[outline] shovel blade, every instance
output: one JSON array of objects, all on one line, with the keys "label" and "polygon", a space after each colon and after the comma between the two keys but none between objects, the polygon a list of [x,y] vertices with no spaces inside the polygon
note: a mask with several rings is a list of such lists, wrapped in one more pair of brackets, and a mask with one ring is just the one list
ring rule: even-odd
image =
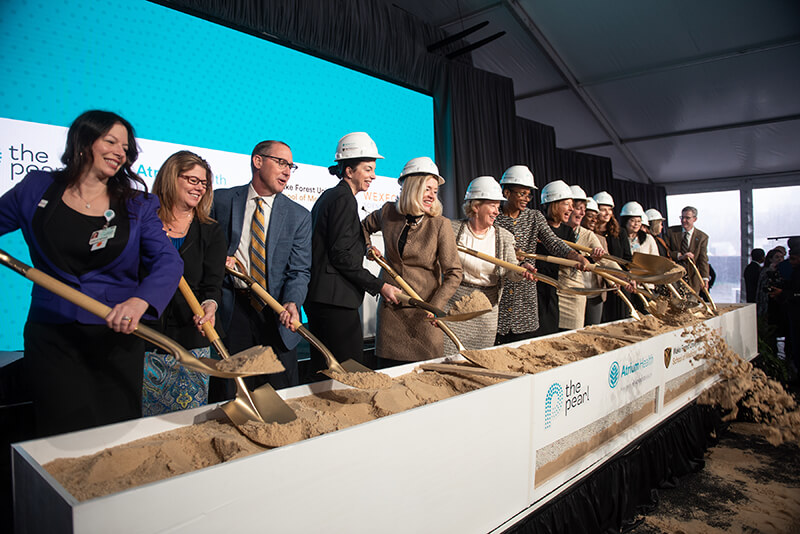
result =
[{"label": "shovel blade", "polygon": [[240,426],[250,421],[281,424],[291,422],[297,418],[296,414],[276,392],[271,385],[267,383],[250,392],[256,412],[254,412],[244,396],[239,391],[234,399],[222,405],[221,408],[235,426]]},{"label": "shovel blade", "polygon": [[375,371],[356,361],[352,359],[348,359],[348,360],[341,362],[341,366],[345,371],[350,373],[363,372],[373,373]]}]

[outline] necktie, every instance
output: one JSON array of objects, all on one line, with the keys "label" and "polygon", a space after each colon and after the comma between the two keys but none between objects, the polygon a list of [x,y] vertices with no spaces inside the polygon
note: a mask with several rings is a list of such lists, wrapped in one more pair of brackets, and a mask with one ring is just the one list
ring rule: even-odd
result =
[{"label": "necktie", "polygon": [[680,249],[680,252],[683,254],[687,253],[689,249],[689,232],[684,232],[682,238]]},{"label": "necktie", "polygon": [[[251,224],[251,241],[249,250],[250,270],[251,277],[260,285],[266,289],[267,285],[266,253],[265,246],[266,241],[264,211],[263,212],[264,200],[261,198],[256,198],[256,208],[254,212]],[[251,296],[251,303],[256,310],[261,311],[265,305],[261,301],[254,296]]]}]

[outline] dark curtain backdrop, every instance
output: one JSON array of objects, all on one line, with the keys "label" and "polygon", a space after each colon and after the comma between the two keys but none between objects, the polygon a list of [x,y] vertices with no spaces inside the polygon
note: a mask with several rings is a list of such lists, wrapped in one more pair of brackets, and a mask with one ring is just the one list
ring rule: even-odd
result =
[{"label": "dark curtain backdrop", "polygon": [[[427,46],[446,37],[446,33],[391,4],[380,0],[156,0],[160,4],[279,43],[432,95],[434,99],[435,158],[447,182],[440,191],[447,217],[458,217],[468,181],[486,173],[499,179],[504,169],[513,164],[527,164],[534,172],[538,188],[552,180],[562,178],[570,184],[580,184],[591,194],[604,189],[611,192],[620,207],[627,200],[638,199],[646,208],[655,207],[664,213],[666,209],[664,188],[612,179],[610,159],[557,149],[552,127],[516,117],[513,86],[510,79],[473,68],[469,53],[449,61],[444,55],[464,45],[458,41],[429,54]],[[409,159],[423,154],[408,154]]]}]

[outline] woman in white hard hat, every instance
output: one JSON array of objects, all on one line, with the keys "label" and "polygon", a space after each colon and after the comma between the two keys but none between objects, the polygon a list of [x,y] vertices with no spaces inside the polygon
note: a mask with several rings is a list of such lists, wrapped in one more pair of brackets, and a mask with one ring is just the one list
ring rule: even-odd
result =
[{"label": "woman in white hard hat", "polygon": [[[506,229],[514,236],[517,248],[526,253],[535,253],[539,240],[545,245],[549,255],[577,259],[578,255],[554,235],[543,214],[539,211],[527,207],[535,188],[533,173],[525,165],[515,165],[506,170],[500,181],[503,196],[505,200],[501,205],[500,213],[495,220],[495,225]],[[499,306],[499,311],[496,344],[503,344],[533,337],[534,333],[539,327],[539,318],[537,298],[537,288],[540,284],[523,281],[506,281]],[[534,265],[534,260],[525,260],[529,264]]]},{"label": "woman in white hard hat", "polygon": [[[604,237],[595,232],[599,209],[597,202],[591,197],[587,197],[585,214],[580,223],[581,228],[587,230],[597,238],[600,247],[607,251],[607,243]],[[584,318],[584,326],[601,323],[603,307],[607,295],[603,292],[602,294],[590,297],[587,297]],[[589,288],[594,288],[603,287],[606,282],[597,275],[590,272],[583,272],[584,287]]]},{"label": "woman in white hard hat", "polygon": [[662,235],[663,225],[663,217],[659,211],[651,208],[646,211],[645,213],[650,223],[648,231],[655,241],[658,249],[658,254],[665,257],[669,257],[669,249]]},{"label": "woman in white hard hat", "polygon": [[620,212],[621,218],[621,224],[624,229],[629,242],[631,253],[636,252],[658,255],[658,249],[655,240],[643,227],[642,219],[646,216],[642,206],[637,202],[633,201],[625,204]]},{"label": "woman in white hard hat", "polygon": [[[371,234],[382,231],[386,260],[411,287],[427,302],[439,308],[444,307],[460,283],[462,271],[451,226],[446,218],[442,216],[442,206],[438,198],[438,189],[445,181],[439,174],[438,168],[429,157],[411,159],[405,166],[399,178],[401,192],[396,202],[388,202],[365,218],[362,224],[367,233]],[[432,325],[426,312],[416,308],[395,306],[382,298],[378,308],[376,351],[379,368],[410,362],[442,357],[443,339],[441,330]],[[384,272],[381,278],[387,282],[392,282],[391,276]]]},{"label": "woman in white hard hat", "polygon": [[[581,223],[586,213],[587,195],[580,186],[574,185],[569,187],[572,192],[572,211],[565,225],[571,228],[575,234],[577,244],[593,248],[592,257],[595,261],[599,261],[605,253],[599,238],[595,233],[582,227]],[[559,330],[569,330],[583,328],[587,297],[566,293],[558,290],[559,316]],[[590,272],[580,272],[573,267],[560,266],[558,279],[561,284],[567,287],[582,288],[586,286],[585,278],[595,278],[594,274]],[[594,280],[589,284],[596,288]],[[611,262],[613,267],[618,267],[615,263]]]},{"label": "woman in white hard hat", "polygon": [[[463,208],[466,219],[451,221],[458,244],[510,262],[517,263],[514,236],[503,228],[494,224],[500,209],[500,203],[504,198],[500,186],[492,176],[481,176],[471,181],[466,192]],[[523,276],[467,254],[459,253],[463,269],[463,280],[448,304],[448,309],[458,300],[477,291],[482,292],[492,305],[492,311],[468,321],[448,324],[467,349],[478,349],[494,345],[498,320],[498,304],[504,291],[504,285],[509,281],[528,279],[533,280],[532,274],[535,270],[531,264],[525,264],[530,272]],[[449,339],[445,339],[445,355],[458,353],[456,347]]]},{"label": "woman in white hard hat", "polygon": [[[555,235],[563,241],[576,242],[576,237],[572,228],[566,224],[573,210],[572,199],[572,191],[568,185],[560,179],[543,186],[541,194],[541,204],[547,223]],[[534,333],[537,337],[554,333],[559,331],[560,316],[559,298],[555,288],[545,284],[538,284],[537,291],[540,328]],[[558,279],[559,274],[559,265],[546,262],[539,262],[537,266],[539,273]],[[579,262],[579,269],[583,271],[589,262],[582,256],[574,252],[574,259]],[[548,251],[543,243],[539,243],[536,250],[537,254],[547,255]]]},{"label": "woman in white hard hat", "polygon": [[[595,232],[606,239],[606,250],[612,255],[627,260],[631,260],[630,242],[621,230],[620,224],[613,215],[614,199],[609,193],[603,191],[593,196],[599,209]],[[615,321],[629,316],[629,311],[623,302],[615,293],[607,295],[603,308],[602,322]]]},{"label": "woman in white hard hat", "polygon": [[[367,243],[361,227],[355,195],[368,189],[375,177],[376,159],[383,159],[372,139],[365,132],[354,132],[341,137],[334,158],[336,162],[328,171],[340,179],[339,183],[322,194],[312,208],[312,261],[311,278],[304,308],[309,320],[309,328],[332,352],[340,362],[350,358],[363,361],[363,332],[359,310],[366,292],[373,296],[379,294],[388,301],[397,303],[395,296],[400,290],[375,276],[363,266]],[[303,382],[321,379],[317,372],[326,367],[324,356],[312,346],[309,372]]]}]

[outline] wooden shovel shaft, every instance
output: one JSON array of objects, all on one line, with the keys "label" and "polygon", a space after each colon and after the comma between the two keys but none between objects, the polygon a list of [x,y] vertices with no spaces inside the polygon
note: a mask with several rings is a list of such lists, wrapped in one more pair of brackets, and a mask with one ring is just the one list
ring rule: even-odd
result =
[{"label": "wooden shovel shaft", "polygon": [[[36,284],[42,287],[89,312],[96,316],[104,319],[111,311],[110,307],[104,304],[39,270],[21,262],[0,249],[0,262]],[[170,338],[159,332],[142,324],[138,324],[134,334],[158,346],[171,354],[186,367],[211,375],[227,378],[233,378],[241,374],[219,371],[194,357],[191,353]]]},{"label": "wooden shovel shaft", "polygon": [[[499,259],[493,256],[466,247],[462,245],[457,245],[458,250],[465,253],[512,271],[522,274],[524,274],[530,271],[519,265]],[[557,288],[561,288],[556,280],[547,276],[536,273],[533,273],[534,278],[538,281],[542,282]]]},{"label": "wooden shovel shaft", "polygon": [[[397,283],[409,296],[419,301],[425,301],[391,266],[383,257],[380,253],[373,249],[370,249],[369,257],[378,263]],[[445,335],[447,335],[455,345],[459,352],[466,350],[463,344],[455,334],[444,322],[436,321],[437,327],[441,329]]]},{"label": "wooden shovel shaft", "polygon": [[[258,421],[264,422],[264,418],[257,408],[250,392],[241,378],[236,378],[237,395],[244,397],[242,401],[246,404],[246,408],[250,410],[254,419]],[[179,282],[179,290],[195,315],[204,316],[205,312],[201,305],[183,276],[182,276]],[[221,341],[219,335],[210,323],[205,322],[202,326],[204,332],[209,340],[222,357],[226,359],[231,356]]]},{"label": "wooden shovel shaft", "polygon": [[[330,350],[299,321],[296,319],[291,322],[298,333],[317,349],[323,356],[329,369],[343,374],[347,372],[338,361]],[[227,271],[232,275],[247,283],[251,291],[276,313],[279,314],[287,310],[259,284],[248,275],[241,270],[226,267]],[[237,267],[242,268],[241,263],[237,262]]]},{"label": "wooden shovel shaft", "polygon": [[701,282],[701,287],[704,292],[705,293],[712,308],[716,312],[717,310],[716,305],[711,297],[710,293],[706,287],[703,279],[695,262],[690,258],[686,258],[692,267],[697,277]]},{"label": "wooden shovel shaft", "polygon": [[[582,245],[568,241],[564,241],[565,244],[575,250],[592,254],[590,253],[594,250],[590,247]],[[604,257],[621,265],[628,265],[632,263],[631,261],[606,254],[605,253]]]}]

